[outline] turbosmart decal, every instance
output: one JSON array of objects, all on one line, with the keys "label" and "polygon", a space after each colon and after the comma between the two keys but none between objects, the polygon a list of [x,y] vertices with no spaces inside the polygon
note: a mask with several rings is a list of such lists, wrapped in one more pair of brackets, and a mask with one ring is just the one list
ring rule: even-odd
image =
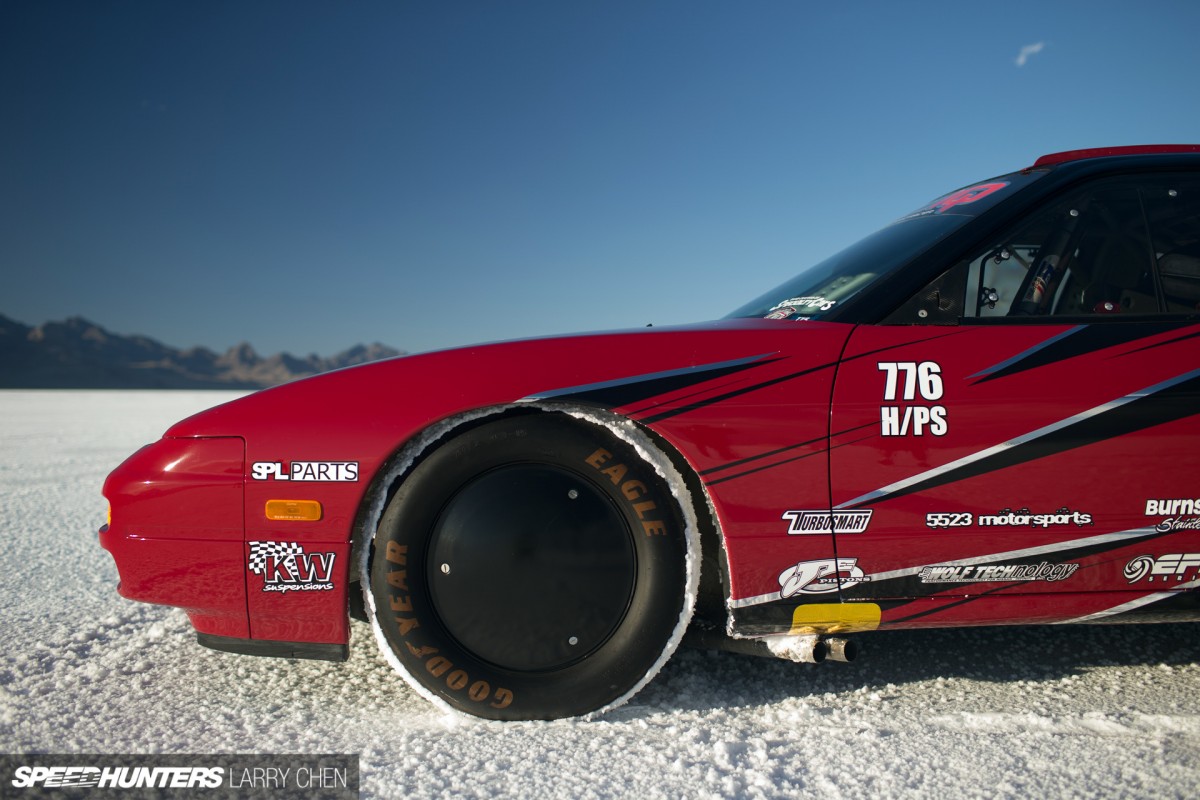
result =
[{"label": "turbosmart decal", "polygon": [[789,520],[788,535],[815,534],[846,534],[861,533],[867,529],[873,510],[859,510],[832,512],[824,510],[791,510],[783,512],[782,519]]},{"label": "turbosmart decal", "polygon": [[848,508],[875,502],[884,497],[897,497],[1006,468],[1194,415],[1200,411],[1190,399],[1200,392],[1200,369],[1196,369],[1100,405],[1007,441],[907,478],[837,505],[835,509]]}]

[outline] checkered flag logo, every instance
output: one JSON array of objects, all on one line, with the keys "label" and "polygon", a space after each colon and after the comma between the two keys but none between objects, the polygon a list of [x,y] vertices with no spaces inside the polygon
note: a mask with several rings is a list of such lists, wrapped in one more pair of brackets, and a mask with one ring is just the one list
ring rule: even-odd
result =
[{"label": "checkered flag logo", "polygon": [[291,557],[303,555],[303,546],[297,543],[281,542],[271,542],[251,541],[250,546],[250,553],[248,565],[250,572],[257,574],[264,574],[266,570],[266,564],[268,557],[273,557],[278,561],[290,556]]}]

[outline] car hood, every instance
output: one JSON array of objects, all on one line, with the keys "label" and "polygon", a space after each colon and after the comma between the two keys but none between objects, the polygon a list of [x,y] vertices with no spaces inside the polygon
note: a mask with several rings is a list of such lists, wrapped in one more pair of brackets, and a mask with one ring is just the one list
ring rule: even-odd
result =
[{"label": "car hood", "polygon": [[401,440],[412,431],[467,410],[527,401],[574,401],[620,410],[635,402],[643,411],[669,399],[679,388],[780,359],[796,360],[796,367],[836,361],[852,326],[832,323],[737,319],[680,327],[638,329],[501,342],[400,357],[326,373],[262,391],[213,408],[179,422],[168,430],[167,437],[236,436],[263,430],[302,431],[311,436],[338,435]]}]

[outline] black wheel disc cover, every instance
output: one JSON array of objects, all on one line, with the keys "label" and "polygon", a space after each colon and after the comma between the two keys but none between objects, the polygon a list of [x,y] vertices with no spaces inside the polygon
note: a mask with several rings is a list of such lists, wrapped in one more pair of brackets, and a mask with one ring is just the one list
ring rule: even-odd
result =
[{"label": "black wheel disc cover", "polygon": [[405,675],[426,692],[467,713],[495,719],[551,719],[581,715],[603,708],[635,689],[673,648],[686,618],[688,539],[680,510],[668,486],[635,448],[603,428],[554,413],[516,414],[474,426],[436,447],[416,464],[387,502],[372,544],[370,574],[376,629]]},{"label": "black wheel disc cover", "polygon": [[613,503],[582,475],[548,465],[521,464],[496,468],[467,483],[446,505],[433,528],[425,567],[434,609],[449,634],[466,650],[499,668],[520,671],[555,670],[587,656],[606,641],[628,610],[636,576],[636,557],[630,528]]}]

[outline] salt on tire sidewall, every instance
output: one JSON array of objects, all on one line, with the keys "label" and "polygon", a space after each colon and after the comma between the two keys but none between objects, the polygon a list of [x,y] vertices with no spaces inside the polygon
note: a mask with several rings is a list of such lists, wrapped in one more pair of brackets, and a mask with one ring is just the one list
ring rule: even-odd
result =
[{"label": "salt on tire sidewall", "polygon": [[[551,719],[579,716],[601,709],[630,693],[658,663],[675,632],[686,603],[687,536],[678,506],[665,482],[634,448],[602,428],[561,414],[546,413],[503,418],[468,430],[433,451],[409,473],[384,510],[374,540],[370,580],[376,608],[376,624],[402,668],[426,691],[461,712],[492,719]],[[638,566],[627,611],[607,640],[582,661],[551,671],[522,672],[495,667],[461,646],[440,622],[425,582],[428,539],[446,502],[471,479],[491,469],[517,463],[541,463],[574,471],[608,495],[628,524]],[[647,512],[638,513],[620,488],[634,479],[647,489],[636,502],[653,501],[656,525],[646,529]],[[619,464],[628,469],[613,484],[614,469]],[[602,449],[612,455],[601,460],[595,454]]]}]

